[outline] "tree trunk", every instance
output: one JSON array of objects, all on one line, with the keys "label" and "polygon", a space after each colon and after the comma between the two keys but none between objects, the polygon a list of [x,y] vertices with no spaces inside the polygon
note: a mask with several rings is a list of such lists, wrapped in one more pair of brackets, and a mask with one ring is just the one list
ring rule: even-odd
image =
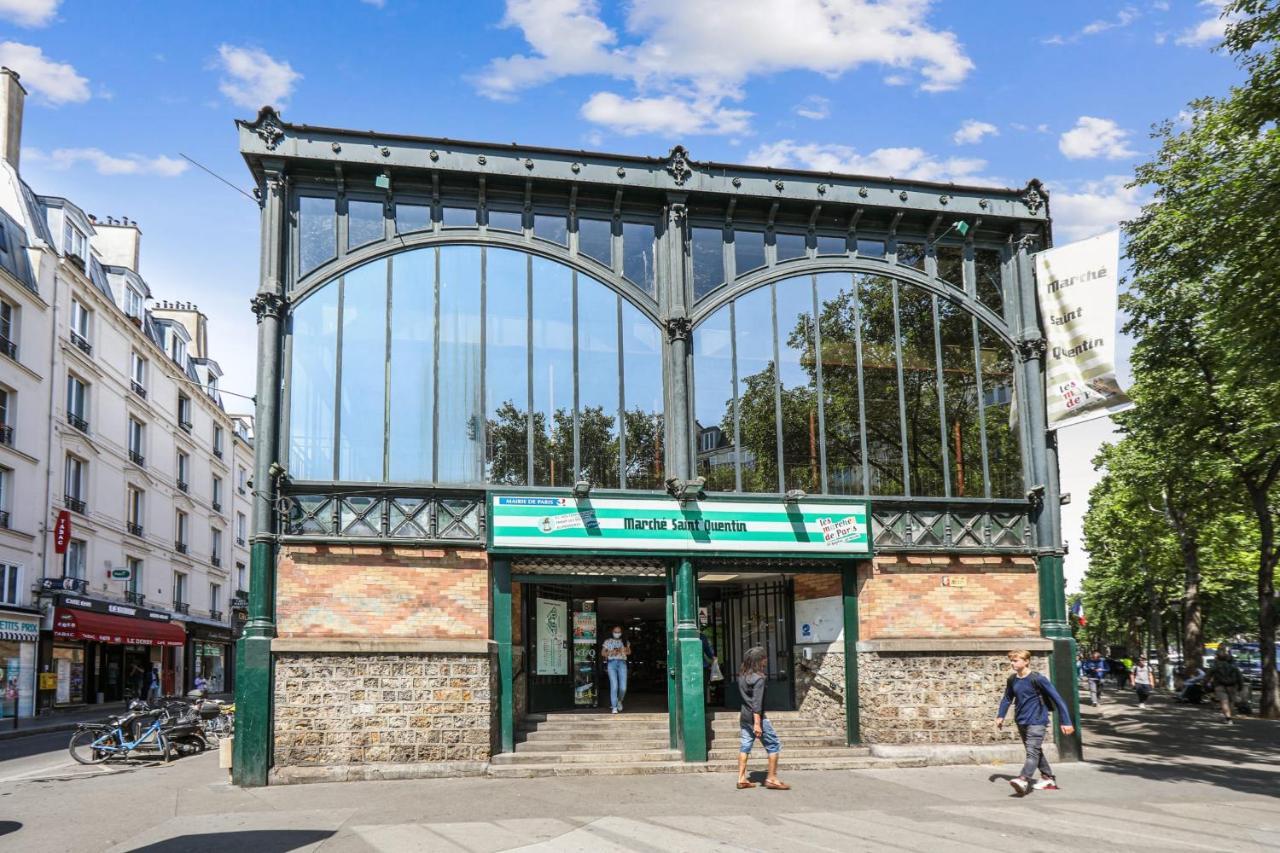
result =
[{"label": "tree trunk", "polygon": [[1148,571],[1145,577],[1146,590],[1149,613],[1148,622],[1150,641],[1157,646],[1159,680],[1162,680],[1168,658],[1167,642],[1162,617],[1163,604],[1158,597],[1153,579]]},{"label": "tree trunk", "polygon": [[1183,616],[1182,635],[1184,675],[1190,676],[1200,661],[1204,646],[1200,581],[1201,572],[1197,529],[1189,522],[1184,514],[1172,505],[1165,492],[1165,507],[1166,515],[1174,529],[1177,536],[1184,564]]},{"label": "tree trunk", "polygon": [[1268,490],[1247,484],[1252,507],[1259,524],[1260,537],[1258,586],[1259,612],[1259,635],[1262,671],[1262,686],[1260,704],[1260,715],[1264,718],[1275,719],[1280,718],[1280,691],[1278,691],[1276,662],[1276,622],[1277,616],[1274,577],[1276,562],[1280,555],[1276,550],[1274,520],[1268,500]]}]

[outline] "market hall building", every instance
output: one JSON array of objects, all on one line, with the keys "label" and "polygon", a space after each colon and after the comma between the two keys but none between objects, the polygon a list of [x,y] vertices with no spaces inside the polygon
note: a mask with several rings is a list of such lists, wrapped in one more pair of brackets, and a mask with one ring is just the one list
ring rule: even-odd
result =
[{"label": "market hall building", "polygon": [[[785,742],[789,727],[859,754],[904,755],[924,745],[986,745],[1009,739],[991,727],[1011,647],[1026,647],[1070,696],[1074,655],[1064,604],[1056,453],[1044,420],[1043,329],[1034,298],[1031,254],[1050,243],[1048,199],[1037,181],[1018,191],[697,162],[681,146],[657,159],[296,126],[269,108],[239,126],[241,150],[257,183],[262,225],[254,527],[249,619],[238,647],[236,783],[493,772],[617,772],[595,754],[570,771],[534,742],[609,711],[609,689],[597,651],[610,626],[621,625],[633,648],[625,707],[667,770],[712,765],[736,748],[736,727],[718,712],[738,707],[732,677],[749,646],[768,652],[768,699]],[[727,679],[711,682],[704,637]]]}]

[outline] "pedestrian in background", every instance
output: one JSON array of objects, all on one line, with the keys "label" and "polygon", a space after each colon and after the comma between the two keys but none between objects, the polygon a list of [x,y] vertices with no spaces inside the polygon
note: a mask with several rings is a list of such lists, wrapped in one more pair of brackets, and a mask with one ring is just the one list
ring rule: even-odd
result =
[{"label": "pedestrian in background", "polygon": [[[1057,790],[1058,786],[1050,765],[1042,749],[1050,721],[1050,702],[1056,707],[1061,731],[1066,735],[1074,734],[1073,722],[1066,704],[1051,682],[1044,676],[1030,669],[1030,651],[1019,649],[1008,652],[1012,672],[1006,683],[1006,688],[997,713],[996,727],[1001,730],[1011,704],[1015,704],[1015,721],[1024,746],[1026,757],[1020,775],[1009,782],[1019,796],[1024,796],[1032,790]],[[1041,776],[1039,781],[1032,783],[1037,768]]]},{"label": "pedestrian in background", "polygon": [[1237,701],[1237,693],[1243,681],[1243,674],[1233,660],[1227,647],[1224,645],[1219,647],[1208,674],[1208,679],[1212,685],[1215,697],[1219,700],[1223,723],[1233,723],[1232,713]]},{"label": "pedestrian in background", "polygon": [[619,624],[612,627],[612,636],[602,644],[602,656],[606,662],[606,669],[610,686],[611,714],[621,713],[627,688],[627,660],[631,652],[630,645],[622,639],[623,629]]},{"label": "pedestrian in background", "polygon": [[1083,669],[1089,691],[1091,701],[1093,706],[1098,706],[1102,697],[1104,681],[1109,670],[1108,662],[1103,659],[1100,652],[1094,650],[1090,659],[1084,663]]},{"label": "pedestrian in background", "polygon": [[1140,709],[1145,709],[1147,700],[1155,686],[1154,676],[1145,658],[1140,657],[1130,673],[1130,684],[1135,690],[1138,697]]},{"label": "pedestrian in background", "polygon": [[737,784],[738,789],[756,787],[747,777],[747,762],[756,738],[765,746],[768,764],[764,787],[773,790],[789,790],[790,786],[777,779],[777,767],[782,745],[764,710],[766,685],[767,653],[763,647],[756,646],[751,648],[745,653],[738,678],[738,686],[741,697],[740,722],[740,751],[738,759],[739,778]]},{"label": "pedestrian in background", "polygon": [[154,703],[159,699],[160,691],[160,683],[159,664],[154,664],[148,675],[148,680],[146,697],[148,702]]}]

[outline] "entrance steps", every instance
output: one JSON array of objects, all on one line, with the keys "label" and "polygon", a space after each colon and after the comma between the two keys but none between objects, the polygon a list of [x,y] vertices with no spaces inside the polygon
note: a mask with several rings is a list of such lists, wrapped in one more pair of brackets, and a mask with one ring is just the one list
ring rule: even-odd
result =
[{"label": "entrance steps", "polygon": [[[679,750],[670,749],[668,715],[661,713],[623,713],[618,715],[570,712],[529,715],[517,727],[515,751],[492,756],[488,775],[505,778],[594,775],[636,775],[735,772],[739,747],[739,725],[737,712],[709,713],[707,763],[685,763]],[[836,770],[923,766],[924,759],[881,759],[872,757],[867,748],[846,746],[844,733],[794,712],[770,712],[784,745],[782,766],[786,770]],[[757,743],[748,766],[753,773],[765,765],[764,749]]]}]

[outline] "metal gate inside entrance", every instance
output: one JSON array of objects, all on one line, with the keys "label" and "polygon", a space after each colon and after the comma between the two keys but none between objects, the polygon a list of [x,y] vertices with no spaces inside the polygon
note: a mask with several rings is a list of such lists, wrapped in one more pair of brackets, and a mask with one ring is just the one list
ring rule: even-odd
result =
[{"label": "metal gate inside entrance", "polygon": [[755,646],[763,647],[767,654],[766,710],[792,710],[794,702],[792,642],[794,636],[793,589],[789,577],[765,581],[725,584],[699,583],[700,609],[705,609],[706,624],[702,631],[716,650],[725,681],[710,687],[710,705],[731,708],[740,707],[740,697],[736,684],[736,676],[746,651]]}]

